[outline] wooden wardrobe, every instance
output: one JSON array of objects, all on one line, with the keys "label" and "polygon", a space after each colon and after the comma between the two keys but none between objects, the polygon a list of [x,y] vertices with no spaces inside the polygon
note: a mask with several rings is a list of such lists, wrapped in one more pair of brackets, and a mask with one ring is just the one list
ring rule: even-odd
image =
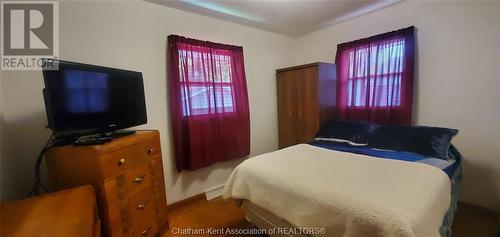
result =
[{"label": "wooden wardrobe", "polygon": [[280,149],[296,144],[308,142],[312,140],[321,125],[328,120],[332,119],[336,102],[336,69],[335,64],[327,63],[313,63],[309,64],[286,68],[276,70],[277,74],[277,90],[279,133],[279,145]]}]

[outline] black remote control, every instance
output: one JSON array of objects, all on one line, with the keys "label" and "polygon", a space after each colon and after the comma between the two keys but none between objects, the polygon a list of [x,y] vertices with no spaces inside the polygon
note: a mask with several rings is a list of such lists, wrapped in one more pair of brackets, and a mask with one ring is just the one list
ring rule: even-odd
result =
[{"label": "black remote control", "polygon": [[73,144],[77,146],[94,145],[103,144],[108,142],[112,140],[112,138],[110,137],[99,137],[101,138],[84,139],[80,139],[76,140]]}]

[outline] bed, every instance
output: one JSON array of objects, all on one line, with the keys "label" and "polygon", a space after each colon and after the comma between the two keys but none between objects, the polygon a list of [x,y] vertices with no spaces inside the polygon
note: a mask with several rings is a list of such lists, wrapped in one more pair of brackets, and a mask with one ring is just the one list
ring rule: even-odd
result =
[{"label": "bed", "polygon": [[[451,235],[451,226],[460,191],[459,187],[461,176],[461,156],[453,145],[448,146],[449,159],[444,160],[410,152],[389,150],[318,139],[310,143],[297,145],[255,157],[247,160],[235,168],[224,189],[223,198],[236,198],[245,210],[247,219],[260,228],[275,231],[267,234],[274,236],[399,236],[445,237]],[[282,231],[276,234],[276,228]],[[294,230],[286,232],[282,230]]]}]

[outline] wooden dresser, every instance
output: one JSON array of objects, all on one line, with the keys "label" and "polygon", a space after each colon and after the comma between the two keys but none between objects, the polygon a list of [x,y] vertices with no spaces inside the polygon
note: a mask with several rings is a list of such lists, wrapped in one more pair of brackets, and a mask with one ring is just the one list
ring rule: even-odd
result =
[{"label": "wooden dresser", "polygon": [[159,133],[155,131],[139,131],[135,134],[115,139],[111,142],[102,145],[76,146],[71,145],[51,148],[46,155],[49,178],[51,186],[55,191],[87,184],[93,185],[95,189],[99,214],[103,224],[103,236],[117,237],[128,236],[135,237],[156,235],[163,226],[168,226],[167,219],[166,199]]},{"label": "wooden dresser", "polygon": [[336,69],[335,64],[325,63],[313,63],[309,64],[286,68],[276,70],[277,74],[278,115],[279,127],[279,147],[283,148],[300,143],[308,142],[312,140],[321,125],[328,120],[333,119],[336,100]]}]

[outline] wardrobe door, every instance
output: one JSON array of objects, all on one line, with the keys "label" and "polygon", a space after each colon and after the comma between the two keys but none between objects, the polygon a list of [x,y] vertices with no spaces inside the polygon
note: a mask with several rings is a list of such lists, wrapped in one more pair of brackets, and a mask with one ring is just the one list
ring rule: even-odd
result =
[{"label": "wardrobe door", "polygon": [[277,77],[278,111],[279,135],[279,147],[282,148],[297,144],[297,136],[296,113],[296,100],[297,94],[296,79],[295,70],[277,73]]},{"label": "wardrobe door", "polygon": [[310,67],[299,70],[297,81],[298,94],[297,105],[297,111],[298,143],[310,142],[314,137],[319,128],[319,118],[317,80],[317,74],[318,72],[317,67]]}]

